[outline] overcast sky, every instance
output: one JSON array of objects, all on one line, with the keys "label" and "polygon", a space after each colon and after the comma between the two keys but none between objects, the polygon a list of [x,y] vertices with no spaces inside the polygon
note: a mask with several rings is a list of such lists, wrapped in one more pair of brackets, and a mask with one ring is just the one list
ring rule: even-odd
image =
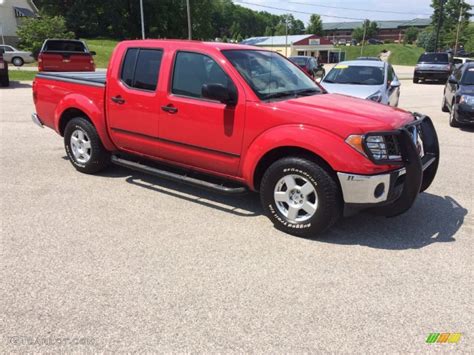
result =
[{"label": "overcast sky", "polygon": [[[416,18],[426,18],[430,17],[432,10],[430,6],[431,0],[240,0],[234,0],[234,3],[256,10],[265,11],[276,14],[282,14],[290,12],[296,17],[300,19],[306,24],[309,19],[310,14],[299,13],[296,11],[311,13],[317,13],[321,15],[323,22],[356,21],[354,20],[367,18],[371,20],[404,20]],[[281,11],[274,9],[261,7],[256,5],[261,5],[286,9],[291,11]],[[375,12],[379,11],[396,12],[392,13]],[[325,6],[337,7],[335,8],[323,7]],[[342,17],[347,18],[338,18],[337,16]]]}]

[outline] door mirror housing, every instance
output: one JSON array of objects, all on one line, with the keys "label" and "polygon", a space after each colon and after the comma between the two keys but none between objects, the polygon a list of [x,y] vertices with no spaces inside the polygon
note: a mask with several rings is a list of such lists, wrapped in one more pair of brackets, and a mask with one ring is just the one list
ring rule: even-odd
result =
[{"label": "door mirror housing", "polygon": [[448,78],[448,82],[451,84],[457,84],[458,82],[456,78],[452,75]]},{"label": "door mirror housing", "polygon": [[211,83],[202,85],[202,96],[205,98],[218,101],[229,106],[235,106],[237,103],[237,91],[233,88],[225,87],[224,85],[215,83]]},{"label": "door mirror housing", "polygon": [[97,54],[96,51],[90,51],[90,53],[93,57],[94,56]]},{"label": "door mirror housing", "polygon": [[401,85],[400,80],[399,82],[398,78],[394,78],[390,83],[389,86],[393,88],[400,87]]}]

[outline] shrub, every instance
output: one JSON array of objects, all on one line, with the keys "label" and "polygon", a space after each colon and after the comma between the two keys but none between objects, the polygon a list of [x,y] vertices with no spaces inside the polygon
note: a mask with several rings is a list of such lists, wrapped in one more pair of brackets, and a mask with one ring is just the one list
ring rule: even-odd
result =
[{"label": "shrub", "polygon": [[17,34],[20,40],[19,44],[19,48],[31,51],[36,57],[44,41],[49,38],[54,38],[69,39],[74,38],[74,34],[66,29],[65,19],[61,16],[55,16],[53,17],[42,15],[38,18],[27,18],[23,20],[17,31]]}]

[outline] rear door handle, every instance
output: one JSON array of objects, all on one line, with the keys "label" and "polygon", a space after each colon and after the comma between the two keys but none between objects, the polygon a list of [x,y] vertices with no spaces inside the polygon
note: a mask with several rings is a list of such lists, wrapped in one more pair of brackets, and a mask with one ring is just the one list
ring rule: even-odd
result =
[{"label": "rear door handle", "polygon": [[178,112],[178,108],[174,107],[172,104],[168,104],[170,105],[163,106],[160,108],[164,111],[169,113],[174,114]]},{"label": "rear door handle", "polygon": [[125,102],[125,101],[119,94],[118,96],[112,97],[111,100],[116,103],[119,104],[124,104]]}]

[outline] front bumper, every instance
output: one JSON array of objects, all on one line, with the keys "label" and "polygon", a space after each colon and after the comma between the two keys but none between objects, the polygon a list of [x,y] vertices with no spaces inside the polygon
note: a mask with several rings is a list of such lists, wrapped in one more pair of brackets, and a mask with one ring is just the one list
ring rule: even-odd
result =
[{"label": "front bumper", "polygon": [[455,118],[459,123],[474,124],[474,107],[464,103],[462,104],[456,104],[454,108],[455,112]]},{"label": "front bumper", "polygon": [[[433,180],[436,174],[439,161],[439,146],[436,132],[430,117],[415,114],[416,120],[403,128],[393,131],[383,133],[396,135],[400,145],[401,161],[399,168],[390,172],[376,175],[361,175],[337,172],[345,205],[345,214],[351,214],[353,211],[375,207],[378,214],[393,216],[403,213],[411,207],[419,193],[427,188]],[[411,133],[413,126],[416,126],[422,138],[423,156],[420,156],[420,152]]]},{"label": "front bumper", "polygon": [[42,128],[44,128],[44,126],[41,120],[37,114],[35,113],[33,113],[31,117],[32,117],[33,122],[37,125]]}]

